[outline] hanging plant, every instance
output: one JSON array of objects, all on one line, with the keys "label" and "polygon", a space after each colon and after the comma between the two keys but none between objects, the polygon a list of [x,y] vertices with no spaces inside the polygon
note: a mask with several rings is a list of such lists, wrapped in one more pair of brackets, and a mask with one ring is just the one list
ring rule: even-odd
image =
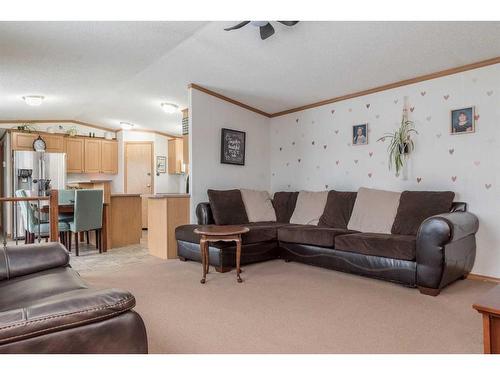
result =
[{"label": "hanging plant", "polygon": [[397,177],[404,166],[405,160],[414,149],[414,143],[411,137],[411,133],[419,134],[415,128],[413,121],[407,120],[404,116],[400,127],[392,133],[387,133],[382,137],[377,140],[380,141],[384,141],[388,139],[392,140],[388,146],[389,158],[389,171],[394,167]]}]

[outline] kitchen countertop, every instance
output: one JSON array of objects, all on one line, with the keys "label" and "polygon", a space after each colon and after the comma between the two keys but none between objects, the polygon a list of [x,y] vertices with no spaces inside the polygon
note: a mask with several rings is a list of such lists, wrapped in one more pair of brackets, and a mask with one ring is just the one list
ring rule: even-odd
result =
[{"label": "kitchen countertop", "polygon": [[69,181],[65,184],[69,185],[71,184],[88,183],[97,183],[110,182],[113,180],[109,179],[95,179],[97,180],[91,179],[93,180],[77,181]]},{"label": "kitchen countertop", "polygon": [[115,194],[111,194],[111,198],[116,197],[141,197],[141,194],[127,193],[117,193]]},{"label": "kitchen countertop", "polygon": [[150,199],[155,199],[174,198],[189,198],[190,196],[190,194],[180,193],[166,193],[162,194],[145,194],[141,196]]}]

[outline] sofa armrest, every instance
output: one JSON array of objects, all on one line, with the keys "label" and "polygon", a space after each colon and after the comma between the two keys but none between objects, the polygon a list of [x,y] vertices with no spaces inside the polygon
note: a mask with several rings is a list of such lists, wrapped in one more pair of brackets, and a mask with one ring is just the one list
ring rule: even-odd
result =
[{"label": "sofa armrest", "polygon": [[425,220],[421,225],[417,234],[417,242],[419,241],[435,245],[442,246],[450,242],[455,241],[477,232],[479,226],[479,222],[477,216],[469,212],[457,211],[433,216]]},{"label": "sofa armrest", "polygon": [[211,208],[210,203],[206,202],[202,202],[197,205],[196,210],[196,214],[199,226],[200,225],[206,225],[213,224],[215,223],[212,212]]},{"label": "sofa armrest", "polygon": [[417,234],[416,256],[417,268],[417,286],[439,290],[446,285],[468,274],[472,268],[474,261],[476,248],[475,235],[479,226],[478,218],[473,213],[460,211],[441,214],[426,219],[421,225]]},{"label": "sofa armrest", "polygon": [[0,345],[67,329],[108,319],[132,309],[135,305],[135,297],[128,292],[117,289],[96,290],[92,289],[78,289],[47,299],[43,299],[31,305],[12,310],[0,312]]},{"label": "sofa armrest", "polygon": [[59,267],[64,267],[68,265],[70,259],[68,251],[59,243],[54,242],[50,243],[44,243],[27,245],[13,246],[8,246],[0,248],[0,281],[9,279],[42,271],[48,269]]}]

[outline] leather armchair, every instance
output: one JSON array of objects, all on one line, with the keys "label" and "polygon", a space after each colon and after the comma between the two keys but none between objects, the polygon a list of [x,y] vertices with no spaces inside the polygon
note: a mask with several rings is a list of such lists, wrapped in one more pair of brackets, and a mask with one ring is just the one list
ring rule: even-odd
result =
[{"label": "leather armchair", "polygon": [[131,309],[135,306],[135,297],[128,292],[116,289],[90,289],[69,264],[69,255],[65,248],[58,243],[41,244],[6,247],[0,249],[0,353],[147,353],[147,338],[144,324],[140,316]]},{"label": "leather armchair", "polygon": [[456,211],[431,217],[425,220],[420,227],[417,236],[416,252],[417,272],[417,285],[420,291],[425,294],[437,295],[443,287],[460,278],[465,278],[472,268],[474,263],[476,248],[475,234],[479,226],[478,218],[472,213],[460,211]]}]

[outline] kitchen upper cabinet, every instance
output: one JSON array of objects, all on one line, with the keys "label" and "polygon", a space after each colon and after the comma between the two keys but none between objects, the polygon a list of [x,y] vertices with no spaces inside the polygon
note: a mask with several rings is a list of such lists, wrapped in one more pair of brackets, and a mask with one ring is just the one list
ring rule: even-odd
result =
[{"label": "kitchen upper cabinet", "polygon": [[64,136],[60,135],[45,134],[40,137],[46,142],[46,152],[63,153],[64,151]]},{"label": "kitchen upper cabinet", "polygon": [[12,146],[12,150],[33,151],[34,151],[33,147],[33,143],[38,136],[37,134],[31,133],[24,133],[12,132],[12,136],[11,140]]},{"label": "kitchen upper cabinet", "polygon": [[182,174],[183,156],[183,138],[177,138],[168,140],[168,174]]},{"label": "kitchen upper cabinet", "polygon": [[67,166],[67,173],[84,173],[84,138],[71,138],[69,137],[65,139],[66,162]]},{"label": "kitchen upper cabinet", "polygon": [[118,144],[116,141],[106,140],[101,140],[101,167],[102,173],[111,174],[118,174]]},{"label": "kitchen upper cabinet", "polygon": [[97,139],[87,138],[89,139],[84,139],[84,173],[102,173],[101,162],[102,157],[101,150],[101,140]]}]

